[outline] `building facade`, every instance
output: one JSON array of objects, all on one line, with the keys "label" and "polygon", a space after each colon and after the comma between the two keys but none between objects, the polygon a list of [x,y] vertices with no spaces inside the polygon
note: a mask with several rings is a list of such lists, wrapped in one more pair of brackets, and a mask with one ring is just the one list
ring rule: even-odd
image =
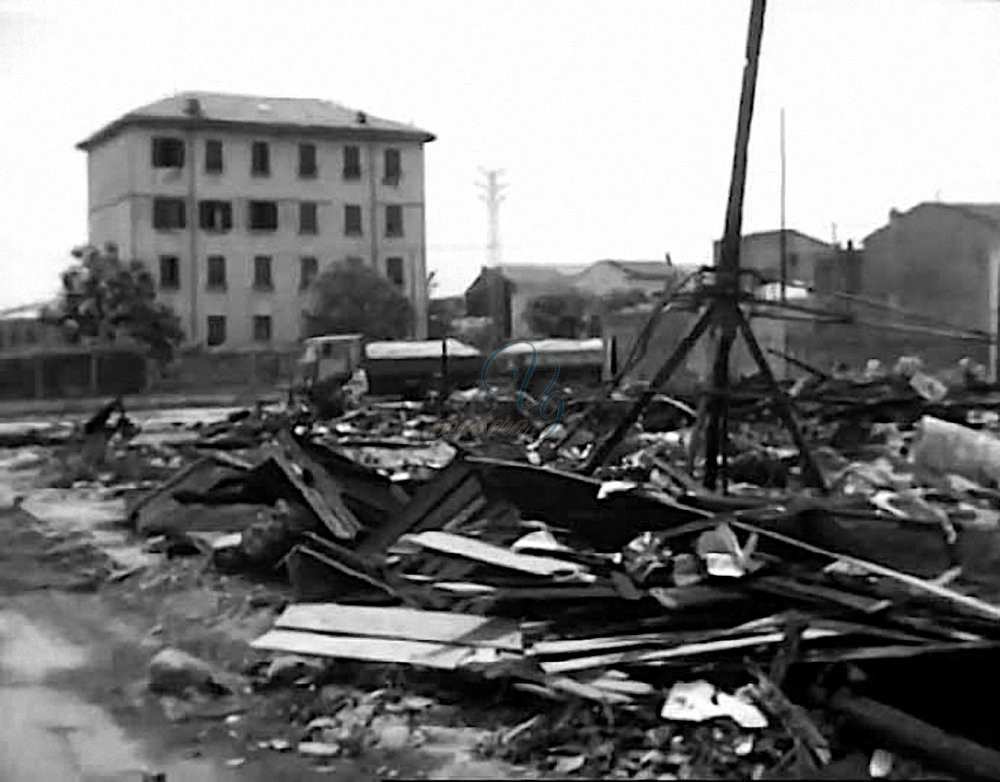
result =
[{"label": "building facade", "polygon": [[161,298],[179,314],[189,344],[212,348],[283,347],[302,338],[314,281],[327,265],[340,261],[371,266],[401,288],[415,309],[412,337],[426,337],[427,303],[423,145],[435,137],[412,126],[373,117],[327,101],[269,98],[196,92],[180,94],[125,114],[78,145],[88,156],[89,241],[96,246],[115,243],[122,257],[144,261],[153,271]]},{"label": "building facade", "polygon": [[[883,312],[868,311],[866,320],[915,321],[939,330],[941,334],[904,334],[907,351],[922,355],[930,365],[944,365],[968,355],[988,365],[996,375],[999,361],[996,340],[1000,326],[1000,204],[928,202],[920,204],[905,212],[891,210],[889,222],[864,239],[862,281],[865,296],[889,305]],[[981,341],[961,340],[947,337],[948,332],[955,329],[971,330],[985,335]],[[891,335],[889,331],[871,327],[883,342]]]}]

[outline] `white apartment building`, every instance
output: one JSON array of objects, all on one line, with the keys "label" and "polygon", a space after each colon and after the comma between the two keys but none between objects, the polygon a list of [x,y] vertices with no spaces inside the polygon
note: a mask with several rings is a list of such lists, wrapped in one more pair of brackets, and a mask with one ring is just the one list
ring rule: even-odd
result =
[{"label": "white apartment building", "polygon": [[328,101],[187,92],[145,106],[119,117],[77,146],[88,154],[89,242],[100,247],[113,242],[123,258],[145,261],[158,283],[159,296],[179,314],[189,344],[218,349],[289,346],[301,339],[313,282],[325,266],[338,261],[371,265],[405,292],[415,310],[412,337],[426,338],[427,304],[423,145],[435,136],[409,125],[377,118]]}]

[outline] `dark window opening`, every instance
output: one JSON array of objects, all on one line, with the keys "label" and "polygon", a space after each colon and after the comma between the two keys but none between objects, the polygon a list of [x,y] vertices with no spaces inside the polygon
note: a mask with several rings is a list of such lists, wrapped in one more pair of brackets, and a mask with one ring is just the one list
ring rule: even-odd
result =
[{"label": "dark window opening", "polygon": [[362,222],[362,211],[360,206],[356,205],[345,205],[345,235],[360,235],[363,233]]},{"label": "dark window opening", "polygon": [[222,173],[224,168],[223,163],[223,146],[221,141],[217,140],[206,140],[205,157],[205,169],[206,173]]},{"label": "dark window opening", "polygon": [[253,142],[252,147],[252,174],[255,176],[266,176],[270,175],[270,165],[269,146],[267,142]]},{"label": "dark window opening", "polygon": [[400,237],[404,235],[403,226],[403,213],[401,205],[390,205],[386,207],[386,237]]},{"label": "dark window opening", "polygon": [[249,221],[251,230],[266,231],[275,231],[278,227],[278,214],[277,203],[270,201],[251,201],[249,204]]},{"label": "dark window opening", "polygon": [[396,285],[400,287],[404,286],[404,262],[402,257],[391,257],[386,259],[386,272],[388,279]]},{"label": "dark window opening", "polygon": [[273,290],[272,265],[272,258],[269,256],[255,256],[254,261],[254,288],[260,290]]},{"label": "dark window opening", "polygon": [[184,199],[172,198],[155,198],[153,202],[153,225],[155,229],[165,230],[174,229],[182,229],[186,227],[186,205]]},{"label": "dark window opening", "polygon": [[314,202],[301,202],[299,212],[299,231],[303,234],[314,234],[318,233],[318,215],[317,204]]},{"label": "dark window opening", "polygon": [[209,289],[223,290],[227,288],[226,269],[226,264],[224,256],[214,255],[207,258],[207,279],[206,284]]},{"label": "dark window opening", "polygon": [[213,232],[229,232],[232,228],[232,205],[229,201],[206,200],[199,202],[199,225],[202,230]]},{"label": "dark window opening", "polygon": [[152,164],[154,168],[180,168],[184,167],[185,144],[182,139],[162,137],[153,137],[152,142]]},{"label": "dark window opening", "polygon": [[226,318],[223,316],[207,316],[207,342],[208,346],[215,346],[222,345],[226,340]]},{"label": "dark window opening", "polygon": [[398,184],[401,178],[401,161],[400,150],[393,148],[389,148],[384,151],[384,183],[393,185]]},{"label": "dark window opening", "polygon": [[316,150],[315,144],[299,144],[299,178],[315,178],[318,172]]},{"label": "dark window opening", "polygon": [[160,282],[159,288],[164,289],[170,289],[175,290],[180,288],[180,264],[178,256],[160,256],[159,260]]},{"label": "dark window opening", "polygon": [[258,342],[269,342],[271,339],[271,317],[266,315],[258,315],[253,317],[253,332],[254,340]]},{"label": "dark window opening", "polygon": [[318,259],[313,256],[302,256],[300,259],[300,290],[308,289],[312,285],[318,274]]},{"label": "dark window opening", "polygon": [[346,146],[344,149],[344,157],[343,178],[349,180],[361,179],[361,164],[360,147],[356,146]]}]

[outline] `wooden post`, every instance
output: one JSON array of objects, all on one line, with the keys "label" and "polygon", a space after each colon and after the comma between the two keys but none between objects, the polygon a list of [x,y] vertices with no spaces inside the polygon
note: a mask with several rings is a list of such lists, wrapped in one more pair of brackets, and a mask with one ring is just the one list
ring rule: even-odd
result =
[{"label": "wooden post", "polygon": [[99,376],[99,360],[97,352],[91,352],[89,355],[89,390],[93,396],[100,396]]},{"label": "wooden post", "polygon": [[35,357],[33,362],[34,378],[34,395],[36,399],[40,399],[44,398],[45,389],[44,386],[44,362],[45,356],[43,354]]}]

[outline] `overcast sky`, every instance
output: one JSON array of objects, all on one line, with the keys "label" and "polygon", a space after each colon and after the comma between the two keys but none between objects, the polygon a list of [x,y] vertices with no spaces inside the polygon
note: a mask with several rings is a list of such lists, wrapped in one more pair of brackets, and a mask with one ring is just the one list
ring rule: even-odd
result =
[{"label": "overcast sky", "polygon": [[[668,251],[676,263],[706,263],[723,224],[750,0],[502,0],[325,0],[279,3],[182,0],[0,0],[0,307],[26,302],[51,294],[71,247],[86,240],[86,156],[73,145],[109,120],[135,107],[184,89],[203,89],[276,96],[328,98],[391,119],[414,122],[439,136],[426,153],[428,260],[442,282],[439,293],[459,292],[474,278],[485,259],[486,213],[475,186],[479,167],[505,168],[509,194],[500,211],[504,261],[584,263],[604,258],[661,260]],[[824,239],[859,239],[884,222],[891,207],[904,209],[924,200],[1000,201],[1000,5],[986,0],[769,0],[752,136],[744,227],[748,232],[779,226],[779,112],[785,106],[788,162],[787,225]]]}]

